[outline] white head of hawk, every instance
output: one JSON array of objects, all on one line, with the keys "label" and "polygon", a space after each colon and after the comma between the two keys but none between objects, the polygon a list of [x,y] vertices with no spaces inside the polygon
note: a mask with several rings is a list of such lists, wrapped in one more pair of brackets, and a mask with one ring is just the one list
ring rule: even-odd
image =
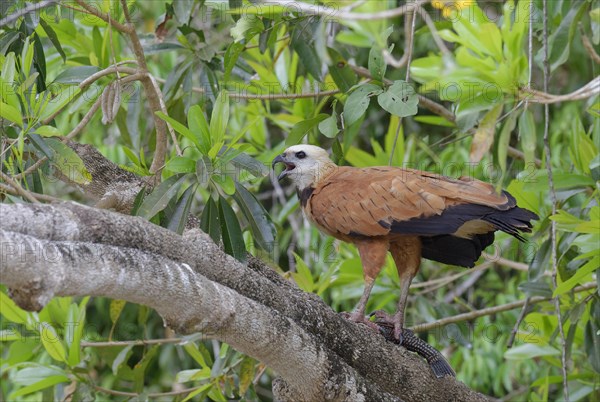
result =
[{"label": "white head of hawk", "polygon": [[337,166],[331,161],[327,152],[323,149],[316,146],[304,144],[299,144],[288,148],[274,159],[272,165],[279,163],[283,163],[286,167],[278,177],[278,181],[285,177],[289,177],[294,183],[300,192],[309,187],[314,187],[319,181],[328,176],[334,171]]}]

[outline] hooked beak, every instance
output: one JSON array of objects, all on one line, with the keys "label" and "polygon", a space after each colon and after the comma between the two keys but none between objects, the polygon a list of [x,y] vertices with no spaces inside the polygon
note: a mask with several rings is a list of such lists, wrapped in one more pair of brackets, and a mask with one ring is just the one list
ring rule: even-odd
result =
[{"label": "hooked beak", "polygon": [[285,177],[289,172],[295,168],[295,165],[286,161],[285,157],[283,155],[279,155],[273,160],[272,165],[273,170],[274,168],[277,163],[281,163],[285,164],[286,168],[280,173],[278,177],[278,181],[279,181]]}]

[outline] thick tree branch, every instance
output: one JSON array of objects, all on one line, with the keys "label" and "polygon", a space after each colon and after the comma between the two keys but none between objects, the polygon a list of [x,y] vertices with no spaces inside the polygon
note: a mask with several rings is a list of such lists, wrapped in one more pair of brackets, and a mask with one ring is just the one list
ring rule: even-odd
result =
[{"label": "thick tree branch", "polygon": [[[436,379],[423,360],[363,326],[347,322],[327,306],[315,295],[304,293],[258,261],[251,258],[248,268],[227,255],[204,234],[196,230],[183,237],[141,219],[69,203],[57,205],[0,204],[3,235],[0,246],[4,252],[0,265],[1,281],[15,290],[14,297],[23,307],[39,308],[53,296],[63,294],[93,294],[121,298],[155,307],[171,326],[182,332],[201,331],[216,337],[268,364],[282,376],[279,393],[288,388],[296,392],[298,387],[317,388],[321,399],[357,400],[358,392],[368,400],[391,400],[392,396],[406,400],[454,400],[469,401],[486,399],[452,378]],[[55,261],[21,261],[35,249],[55,257]],[[298,374],[308,367],[309,361],[313,371],[325,370],[325,377],[315,373]],[[309,400],[315,400],[309,390],[302,390]]]}]

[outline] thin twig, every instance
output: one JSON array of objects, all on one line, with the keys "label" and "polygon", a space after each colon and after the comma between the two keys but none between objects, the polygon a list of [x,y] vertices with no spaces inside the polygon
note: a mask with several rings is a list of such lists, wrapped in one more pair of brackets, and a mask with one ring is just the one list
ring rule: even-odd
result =
[{"label": "thin twig", "polygon": [[447,46],[446,46],[444,42],[439,35],[438,31],[431,17],[427,11],[422,7],[417,7],[416,11],[423,19],[430,31],[434,40],[440,51],[444,55],[450,55],[451,53]]},{"label": "thin twig", "polygon": [[414,8],[419,7],[429,2],[429,0],[418,0],[397,8],[371,13],[358,13],[346,11],[342,9],[335,9],[321,5],[315,5],[299,2],[295,0],[268,0],[261,3],[267,5],[279,5],[287,8],[291,11],[298,11],[307,14],[324,16],[329,19],[342,20],[374,20],[385,19],[400,16],[414,10]]},{"label": "thin twig", "polygon": [[491,255],[485,252],[481,254],[486,260],[501,265],[521,271],[528,271],[529,267],[527,264],[514,261],[498,256]]},{"label": "thin twig", "polygon": [[42,1],[38,3],[34,3],[27,6],[23,8],[19,11],[15,13],[11,14],[0,20],[0,27],[7,25],[28,14],[32,12],[39,12],[41,9],[46,8],[58,2],[57,0],[45,0],[47,1]]},{"label": "thin twig", "polygon": [[528,312],[529,305],[531,300],[530,296],[525,299],[525,300],[518,318],[517,319],[514,325],[509,338],[507,342],[507,348],[511,348],[512,347],[520,326],[520,325],[524,319]]},{"label": "thin twig", "polygon": [[596,51],[593,44],[592,43],[581,26],[580,24],[580,31],[583,45],[590,57],[596,64],[600,64],[600,56]]},{"label": "thin twig", "polygon": [[13,176],[13,179],[18,181],[31,174],[39,168],[42,164],[48,160],[49,159],[45,156],[38,160],[32,165],[24,171],[18,174]]},{"label": "thin twig", "polygon": [[[42,194],[29,191],[30,194],[35,197],[38,201],[51,202],[60,202],[64,200],[45,194]],[[3,192],[13,195],[17,196],[21,196],[19,193],[10,186],[0,183],[0,193]]]},{"label": "thin twig", "polygon": [[[110,74],[117,73],[118,71],[129,74],[133,74],[137,73],[137,69],[131,69],[133,68],[112,66],[95,73],[80,83],[78,86],[81,90],[85,89],[100,78]],[[68,104],[68,103],[59,108],[48,117],[46,119],[42,120],[42,124],[47,124],[51,122],[57,115],[61,113]]]},{"label": "thin twig", "polygon": [[428,293],[443,287],[456,280],[464,276],[474,274],[474,273],[488,269],[494,265],[491,261],[487,261],[472,269],[468,270],[464,270],[456,274],[445,277],[432,280],[415,284],[410,286],[410,288],[418,288],[422,287],[431,286],[415,294],[420,295]]},{"label": "thin twig", "polygon": [[[342,92],[338,89],[332,90],[314,92],[300,93],[292,93],[288,94],[284,93],[264,94],[250,94],[235,92],[229,92],[229,97],[232,99],[255,100],[269,100],[292,99],[322,97],[333,96]],[[207,91],[203,88],[197,87],[192,87],[190,91],[197,93],[203,94]],[[152,77],[158,82],[162,84],[166,83],[165,79],[157,77]]]},{"label": "thin twig", "polygon": [[[162,113],[168,116],[168,112],[165,104],[163,95],[157,82],[154,76],[148,72],[147,74],[157,95]],[[183,153],[178,142],[176,133],[170,123],[166,122],[167,127],[169,131],[176,150],[177,156],[182,156]]]},{"label": "thin twig", "polygon": [[9,176],[0,170],[0,178],[10,185],[18,195],[22,196],[28,200],[33,203],[39,203],[39,200],[34,197],[29,191],[24,189],[19,183],[14,180]]},{"label": "thin twig", "polygon": [[[150,398],[157,398],[175,396],[188,394],[199,389],[205,385],[201,385],[201,386],[175,391],[160,393],[152,393],[144,394],[145,397]],[[137,393],[132,392],[128,392],[113,390],[99,386],[94,384],[93,388],[98,391],[104,393],[117,396],[136,397],[142,395]]]},{"label": "thin twig", "polygon": [[83,348],[86,347],[100,348],[109,347],[137,346],[159,345],[166,344],[185,344],[189,342],[188,340],[181,338],[163,338],[159,339],[138,340],[124,341],[113,341],[91,342],[81,341],[79,346]]},{"label": "thin twig", "polygon": [[454,300],[459,298],[468,290],[473,288],[473,286],[485,272],[481,269],[480,271],[474,272],[470,275],[468,279],[461,283],[444,296],[444,303],[450,303]]},{"label": "thin twig", "polygon": [[[521,307],[525,304],[525,300],[520,300],[514,302],[461,314],[441,319],[433,322],[421,324],[411,327],[410,329],[415,332],[422,332],[431,330],[449,324],[471,320],[477,318],[515,309]],[[578,293],[594,289],[598,286],[595,282],[591,282],[578,287],[573,290],[573,292]],[[552,298],[550,297],[535,296],[530,298],[529,303],[534,304],[552,300]]]},{"label": "thin twig", "polygon": [[102,100],[102,96],[98,96],[98,97],[94,103],[72,131],[68,134],[66,136],[67,139],[71,139],[78,135],[87,125],[92,118],[95,113],[99,108]]},{"label": "thin twig", "polygon": [[[507,152],[507,153],[510,157],[518,159],[525,160],[525,157],[523,152],[511,146],[509,146]],[[536,166],[537,167],[541,167],[542,161],[537,157],[533,159]]]},{"label": "thin twig", "polygon": [[104,21],[108,24],[114,27],[122,33],[130,34],[136,29],[131,25],[127,26],[122,24],[119,22],[112,19],[106,14],[102,12],[97,8],[87,3],[83,0],[76,0],[77,4],[91,14],[96,16]]},{"label": "thin twig", "polygon": [[[549,134],[550,114],[549,105],[547,102],[544,107],[544,138],[543,136],[545,158],[548,175],[548,183],[552,208],[552,216],[555,216],[557,212],[557,199],[554,185],[552,168],[551,163],[551,151],[549,141]],[[559,295],[553,299],[554,303],[561,343],[561,366],[563,378],[563,393],[565,401],[569,402],[568,374],[567,369],[567,350],[566,339],[563,326],[560,299]],[[544,92],[548,92],[549,79],[550,75],[548,40],[548,17],[547,0],[543,0],[543,49],[544,53],[543,68],[543,86]],[[558,271],[557,260],[557,244],[556,221],[551,219],[551,250],[552,278],[554,289],[558,287],[557,280]]]},{"label": "thin twig", "polygon": [[550,104],[568,101],[586,99],[597,95],[600,90],[600,77],[597,77],[582,87],[571,93],[563,95],[554,95],[547,93],[547,90],[541,91],[537,91],[530,88],[521,88],[518,95],[520,99],[523,99],[531,103]]},{"label": "thin twig", "polygon": [[[406,57],[406,71],[405,82],[408,84],[410,80],[410,66],[412,59],[413,50],[414,46],[414,35],[416,20],[416,16],[414,12],[411,12],[406,14],[406,20],[407,24],[410,20],[410,28],[407,30],[408,34],[407,41],[408,39],[408,48],[405,53]],[[395,134],[390,154],[389,163],[388,163],[391,167],[393,160],[402,124],[404,118],[400,117],[398,121],[398,125]],[[384,58],[387,51],[388,50],[384,49]]]},{"label": "thin twig", "polygon": [[397,69],[404,67],[407,63],[409,59],[409,53],[411,53],[411,48],[410,44],[412,41],[414,22],[416,19],[416,15],[412,12],[406,13],[404,28],[405,26],[405,41],[404,52],[400,59],[395,59],[388,49],[384,47],[382,50],[383,57],[386,64],[391,66]]}]

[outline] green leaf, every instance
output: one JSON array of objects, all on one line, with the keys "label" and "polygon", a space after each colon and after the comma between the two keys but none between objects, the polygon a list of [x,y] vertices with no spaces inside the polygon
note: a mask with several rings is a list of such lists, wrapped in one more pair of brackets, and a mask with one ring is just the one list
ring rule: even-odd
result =
[{"label": "green leaf", "polygon": [[33,393],[53,386],[57,384],[62,383],[70,382],[70,378],[65,375],[53,375],[45,378],[33,384],[23,387],[12,393],[8,395],[9,400],[18,400],[15,398],[25,395]]},{"label": "green leaf", "polygon": [[23,118],[21,115],[20,111],[16,108],[6,103],[0,101],[0,117],[13,123],[17,125],[23,129]]},{"label": "green leaf", "polygon": [[[5,293],[0,291],[0,314],[13,323],[24,324],[28,322],[28,313],[17,306],[13,300],[8,297]],[[11,251],[9,247],[10,243],[7,243],[3,252],[7,254],[13,252],[17,252],[16,249]]]},{"label": "green leaf", "polygon": [[594,271],[600,270],[600,255],[596,255],[596,256],[588,261],[588,262],[578,269],[574,275],[566,281],[558,285],[555,290],[552,297],[556,297],[569,291],[579,284],[583,283]]},{"label": "green leaf", "polygon": [[34,133],[38,134],[44,137],[61,136],[64,134],[55,127],[47,125],[43,126],[37,127],[34,131]]},{"label": "green leaf", "polygon": [[[4,61],[4,65],[1,66],[0,73],[2,81],[7,85],[7,89],[15,84],[15,80],[14,80],[16,72],[16,60],[15,53],[11,52],[11,53],[7,54]],[[4,90],[4,87],[1,89]]]},{"label": "green leaf", "polygon": [[[558,28],[552,32],[548,40],[550,69],[553,71],[568,60],[570,52],[571,45],[574,41],[573,39],[577,29],[578,24],[588,7],[590,3],[584,1],[582,2],[572,2],[572,7],[567,14],[560,20],[560,24]],[[544,57],[544,49],[541,48],[535,58],[540,66]]]},{"label": "green leaf", "polygon": [[167,43],[154,43],[147,45],[143,46],[144,53],[147,55],[170,51],[182,50],[186,48],[178,43],[172,42]]},{"label": "green leaf", "polygon": [[504,357],[509,360],[517,360],[532,359],[538,357],[559,355],[560,351],[553,347],[546,345],[539,345],[530,343],[526,343],[512,348],[508,350],[504,353]]},{"label": "green leaf", "polygon": [[267,251],[272,252],[274,248],[276,231],[275,227],[268,213],[253,195],[243,185],[236,181],[235,184],[236,191],[233,196],[236,202],[250,225],[254,239],[261,248]]},{"label": "green leaf", "polygon": [[320,114],[313,118],[301,121],[295,124],[287,138],[285,142],[287,146],[298,144],[306,134],[329,116],[325,114]]},{"label": "green leaf", "polygon": [[43,345],[45,349],[52,358],[58,361],[66,363],[66,352],[65,348],[56,331],[51,324],[43,321],[40,325],[40,335]]},{"label": "green leaf", "polygon": [[[213,383],[208,383],[201,386],[197,389],[196,389],[185,397],[182,402],[186,402],[190,400],[196,396],[207,391],[209,389],[213,387]],[[201,401],[204,398],[200,398]]]},{"label": "green leaf", "polygon": [[118,375],[119,370],[120,366],[127,362],[132,352],[133,346],[135,345],[132,344],[125,346],[117,355],[113,361],[111,367],[112,371],[114,375]]},{"label": "green leaf", "polygon": [[221,236],[220,224],[219,217],[218,206],[212,198],[209,198],[207,201],[201,216],[200,228],[211,237],[216,244],[219,244]]},{"label": "green leaf", "polygon": [[188,121],[189,127],[194,136],[194,143],[196,143],[200,151],[205,155],[207,155],[212,145],[211,136],[211,129],[210,129],[203,111],[199,105],[193,105],[188,112]]},{"label": "green leaf", "polygon": [[312,275],[311,271],[301,257],[294,253],[296,264],[296,272],[292,272],[292,276],[299,288],[307,292],[313,292],[315,285]]},{"label": "green leaf", "polygon": [[187,188],[178,201],[172,214],[168,221],[168,224],[166,225],[167,229],[171,230],[179,234],[182,234],[188,219],[191,207],[191,204],[194,198],[193,196],[195,192],[196,186],[192,185]]},{"label": "green leaf", "polygon": [[31,142],[34,146],[37,149],[45,156],[50,160],[54,157],[55,153],[52,148],[48,146],[47,141],[43,139],[40,135],[34,133],[30,133],[29,136]]},{"label": "green leaf", "polygon": [[39,23],[54,46],[63,59],[63,62],[66,62],[66,56],[59,39],[56,33],[50,25],[42,18],[40,18]]},{"label": "green leaf", "polygon": [[418,98],[413,87],[409,84],[402,80],[397,80],[384,92],[378,95],[378,102],[382,108],[390,113],[401,117],[405,117],[417,114],[418,108]]},{"label": "green leaf", "polygon": [[521,141],[521,145],[524,153],[525,163],[526,166],[535,166],[536,133],[536,128],[532,110],[525,110],[519,118],[519,134]]},{"label": "green leaf", "polygon": [[242,43],[238,42],[232,42],[228,47],[225,53],[224,58],[224,81],[227,82],[229,81],[231,73],[240,55],[246,46]]},{"label": "green leaf", "polygon": [[70,181],[79,184],[85,185],[90,183],[92,179],[91,175],[87,170],[82,160],[75,151],[57,139],[51,138],[44,139],[45,144],[53,150],[54,154],[50,159],[54,166]]},{"label": "green leaf", "polygon": [[358,79],[353,70],[349,67],[347,62],[338,51],[332,48],[327,48],[331,63],[329,66],[329,72],[336,85],[342,92],[346,92],[356,84]]},{"label": "green leaf", "polygon": [[489,151],[492,145],[494,140],[496,123],[503,108],[503,104],[499,103],[486,113],[486,114],[480,123],[473,137],[469,158],[470,163],[479,163]]},{"label": "green leaf", "polygon": [[47,120],[61,110],[76,97],[81,93],[81,89],[78,87],[74,88],[72,87],[66,87],[55,97],[50,100],[43,108],[40,118],[43,121]]},{"label": "green leaf", "polygon": [[68,358],[68,363],[70,367],[75,367],[81,362],[81,358],[80,354],[81,350],[81,341],[85,328],[86,306],[90,298],[88,295],[81,300],[79,305],[72,303],[69,309],[69,322],[73,326],[73,330],[68,334],[73,336],[70,340],[68,335],[66,339],[69,345]]},{"label": "green leaf", "polygon": [[551,297],[552,291],[550,287],[547,283],[542,280],[536,281],[524,282],[518,285],[518,289],[527,294],[527,296],[536,296]]},{"label": "green leaf", "polygon": [[234,180],[230,176],[223,174],[215,174],[211,176],[212,181],[216,183],[226,194],[231,195],[235,194],[235,187]]},{"label": "green leaf", "polygon": [[166,165],[167,169],[175,173],[194,173],[196,168],[196,161],[190,158],[181,156],[175,156],[168,161]]},{"label": "green leaf", "polygon": [[211,116],[210,127],[210,132],[212,140],[212,144],[216,144],[224,140],[226,128],[229,121],[230,105],[228,92],[224,90],[219,93],[219,94],[215,102]]},{"label": "green leaf", "polygon": [[224,249],[227,254],[231,255],[240,261],[245,261],[246,257],[246,250],[241,228],[238,220],[232,208],[224,198],[219,197],[219,217],[221,225],[222,236]]},{"label": "green leaf", "polygon": [[239,395],[242,396],[245,394],[253,380],[255,373],[255,361],[252,357],[245,356],[240,364],[239,383]]},{"label": "green leaf", "polygon": [[378,81],[382,82],[385,74],[387,65],[383,58],[382,49],[376,46],[375,46],[370,49],[368,64],[368,68],[373,78]]},{"label": "green leaf", "polygon": [[497,150],[497,161],[502,171],[503,175],[505,175],[507,167],[507,161],[508,149],[511,137],[511,134],[515,127],[517,118],[515,113],[511,113],[503,126],[499,136]]},{"label": "green leaf", "polygon": [[[233,38],[235,42],[240,42],[244,40],[244,39],[249,40],[264,30],[264,25],[262,21],[259,17],[249,14],[245,14],[243,18],[239,18],[236,22],[235,26],[230,29],[230,33]],[[242,9],[246,10],[249,8],[245,7]]]},{"label": "green leaf", "polygon": [[100,71],[100,68],[93,66],[76,66],[63,71],[55,78],[54,82],[57,83],[73,85],[77,85],[94,74]]},{"label": "green leaf", "polygon": [[294,51],[298,54],[300,63],[304,66],[307,72],[317,81],[322,81],[321,72],[321,61],[317,52],[314,46],[314,40],[308,40],[305,30],[311,29],[305,26],[300,26],[303,24],[299,24],[292,32],[292,39],[290,44]]},{"label": "green leaf", "polygon": [[528,272],[528,276],[530,281],[536,281],[541,279],[544,274],[546,269],[549,265],[551,254],[551,243],[550,239],[546,239],[540,246],[531,262],[529,266]]},{"label": "green leaf", "polygon": [[185,351],[197,362],[200,367],[205,368],[209,366],[206,362],[202,354],[195,343],[189,342],[190,343],[185,343],[183,346]]},{"label": "green leaf", "polygon": [[210,378],[211,374],[211,371],[209,367],[204,367],[199,369],[182,370],[176,374],[175,383],[182,383],[201,380],[203,379]]},{"label": "green leaf", "polygon": [[[20,117],[20,104],[19,99],[16,93],[16,91],[12,84],[5,80],[0,75],[0,100],[1,100],[7,103],[11,106],[18,111]],[[21,117],[18,121],[22,121]],[[2,112],[1,108],[0,112]],[[7,63],[7,61],[4,62]]]},{"label": "green leaf", "polygon": [[334,138],[338,134],[339,130],[337,123],[337,114],[335,110],[335,105],[332,108],[332,115],[319,123],[318,127],[320,132],[324,135],[329,138]]},{"label": "green leaf", "polygon": [[145,198],[142,204],[138,210],[136,215],[149,219],[155,216],[159,212],[166,208],[169,202],[177,193],[179,189],[188,176],[185,174],[177,174],[170,177],[163,182],[148,195]]},{"label": "green leaf", "polygon": [[27,37],[24,42],[21,54],[21,66],[23,74],[27,78],[30,74],[30,70],[32,65],[34,54],[34,48],[30,41],[30,37]]},{"label": "green leaf", "polygon": [[[200,141],[200,137],[193,133],[194,130],[190,130],[184,125],[178,121],[160,111],[155,112],[155,114],[165,121],[169,123],[175,131],[187,138],[201,151],[203,152],[204,147],[202,146]],[[191,111],[194,106],[189,110]]]},{"label": "green leaf", "polygon": [[367,83],[360,86],[351,93],[344,104],[344,120],[346,125],[350,125],[359,120],[368,108],[371,96],[382,94],[382,88],[374,84]]},{"label": "green leaf", "polygon": [[268,167],[258,160],[243,152],[234,157],[231,162],[235,167],[241,168],[247,171],[253,175],[258,178],[267,176],[269,173]]},{"label": "green leaf", "polygon": [[109,314],[112,324],[116,324],[127,302],[124,300],[120,300],[114,299],[110,301]]},{"label": "green leaf", "polygon": [[596,373],[600,373],[600,318],[600,304],[596,298],[592,302],[590,309],[590,319],[585,328],[585,333],[584,344],[586,353],[590,362]]}]

